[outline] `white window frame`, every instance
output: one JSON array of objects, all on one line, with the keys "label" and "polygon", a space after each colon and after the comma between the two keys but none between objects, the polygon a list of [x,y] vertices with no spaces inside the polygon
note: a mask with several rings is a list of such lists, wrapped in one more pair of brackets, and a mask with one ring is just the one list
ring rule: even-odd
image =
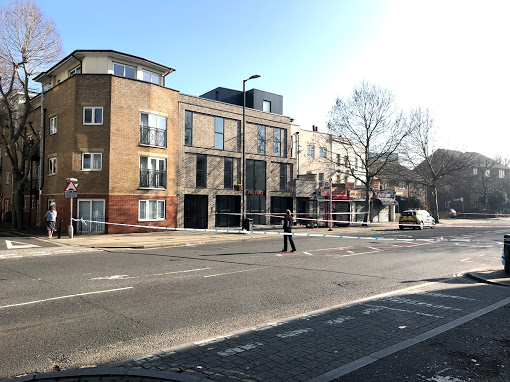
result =
[{"label": "white window frame", "polygon": [[[94,152],[83,152],[82,155],[82,171],[102,171],[102,153]],[[99,155],[101,159],[100,162],[100,167],[99,169],[93,168],[94,161],[94,157],[95,155]],[[84,156],[86,155],[90,155],[90,164],[91,164],[90,168],[84,168]]]},{"label": "white window frame", "polygon": [[398,188],[401,189],[406,189],[406,185],[407,186],[405,181],[398,181]]},{"label": "white window frame", "polygon": [[[145,83],[146,82],[158,85],[162,85],[162,78],[163,78],[161,74],[145,69],[142,68],[142,79]],[[144,79],[144,77],[146,73],[150,75],[150,80],[148,81]],[[153,80],[153,76],[154,77],[158,78],[158,82],[154,82]]]},{"label": "white window frame", "polygon": [[327,154],[327,149],[322,147],[320,147],[319,150],[319,158],[326,158]]},{"label": "white window frame", "polygon": [[490,169],[486,169],[484,174],[486,178],[490,177],[491,173],[490,175],[491,172]]},{"label": "white window frame", "polygon": [[56,174],[57,172],[57,157],[49,157],[48,160],[48,176],[51,176]]},{"label": "white window frame", "polygon": [[500,179],[504,179],[505,177],[505,170],[499,170],[499,174],[498,175]]},{"label": "white window frame", "polygon": [[315,158],[315,146],[313,145],[307,145],[307,157]]},{"label": "white window frame", "polygon": [[[134,69],[134,78],[131,79],[138,79],[137,78],[137,69],[139,69],[135,66],[118,62],[115,62],[115,60],[112,64],[112,70],[114,75],[117,76],[130,79],[132,78],[130,77],[126,77],[126,67],[128,67],[132,69]],[[117,74],[115,74],[115,65],[123,66],[124,67],[123,74],[122,76]]]},{"label": "white window frame", "polygon": [[77,74],[81,74],[81,65],[78,66],[70,70],[68,74],[68,77],[72,77],[72,76]]},{"label": "white window frame", "polygon": [[55,206],[56,206],[55,199],[53,198],[49,198],[47,201],[48,207],[47,205],[47,210],[49,210],[52,205]]},{"label": "white window frame", "polygon": [[56,116],[49,118],[49,135],[52,135],[57,133],[57,116]]},{"label": "white window frame", "polygon": [[477,175],[478,173],[478,169],[477,168],[473,168],[473,175]]},{"label": "white window frame", "polygon": [[10,172],[8,171],[7,170],[6,175],[5,184],[8,185],[6,184],[10,184]]},{"label": "white window frame", "polygon": [[[102,106],[84,106],[83,109],[83,125],[103,125],[104,119],[104,111]],[[87,109],[91,109],[92,111],[92,122],[86,122],[85,119],[85,110]],[[100,109],[101,111],[101,123],[99,123],[95,122],[95,113],[96,109]]]},{"label": "white window frame", "polygon": [[[143,199],[139,201],[138,216],[138,221],[166,221],[166,200],[162,199]],[[154,219],[150,218],[149,206],[151,201],[156,203],[156,218]],[[141,207],[142,203],[145,204],[145,215],[143,218],[141,215]],[[163,218],[160,217],[161,208],[163,208]]]}]

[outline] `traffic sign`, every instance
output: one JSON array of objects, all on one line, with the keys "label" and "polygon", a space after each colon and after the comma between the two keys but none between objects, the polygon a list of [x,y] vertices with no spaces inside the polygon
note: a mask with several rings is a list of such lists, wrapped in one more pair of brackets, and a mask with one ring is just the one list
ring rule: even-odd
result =
[{"label": "traffic sign", "polygon": [[64,191],[67,192],[74,192],[76,193],[77,191],[77,187],[75,185],[71,180],[66,187]]},{"label": "traffic sign", "polygon": [[76,198],[78,197],[78,193],[76,192],[65,191],[65,198]]}]

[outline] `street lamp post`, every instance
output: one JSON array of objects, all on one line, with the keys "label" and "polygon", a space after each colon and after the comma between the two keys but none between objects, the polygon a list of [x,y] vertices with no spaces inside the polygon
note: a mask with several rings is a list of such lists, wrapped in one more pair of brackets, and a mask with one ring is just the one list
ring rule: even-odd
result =
[{"label": "street lamp post", "polygon": [[245,173],[246,169],[245,152],[245,127],[246,123],[245,118],[246,100],[246,96],[245,83],[251,79],[255,79],[260,77],[260,75],[252,75],[247,79],[243,81],[243,122],[242,137],[243,135],[242,142],[242,187],[241,210],[241,228],[245,229],[244,223],[246,212],[246,180]]}]

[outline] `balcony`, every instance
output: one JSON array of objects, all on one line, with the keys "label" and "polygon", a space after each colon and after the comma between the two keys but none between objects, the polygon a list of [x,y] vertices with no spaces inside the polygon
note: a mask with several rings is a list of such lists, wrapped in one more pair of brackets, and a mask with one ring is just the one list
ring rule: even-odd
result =
[{"label": "balcony", "polygon": [[167,148],[167,129],[161,129],[142,125],[140,128],[140,144],[158,147]]},{"label": "balcony", "polygon": [[153,188],[166,189],[166,171],[141,169],[140,172],[140,188]]}]

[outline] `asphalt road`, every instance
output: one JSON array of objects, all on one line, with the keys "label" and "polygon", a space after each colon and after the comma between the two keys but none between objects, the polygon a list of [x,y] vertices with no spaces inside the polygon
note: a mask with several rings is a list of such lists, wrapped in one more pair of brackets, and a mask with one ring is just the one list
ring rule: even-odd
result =
[{"label": "asphalt road", "polygon": [[[379,240],[310,238],[296,237],[297,252],[281,253],[282,237],[186,247],[139,250],[101,251],[58,246],[45,248],[43,256],[40,248],[0,249],[0,378],[48,369],[54,363],[67,367],[106,363],[156,352],[173,346],[203,339],[369,296],[455,275],[473,268],[500,265],[503,230],[438,227],[421,231],[387,229],[376,232]],[[335,233],[349,234],[349,230],[336,229]],[[393,242],[384,238],[407,239]],[[421,239],[442,238],[432,242]]]}]

